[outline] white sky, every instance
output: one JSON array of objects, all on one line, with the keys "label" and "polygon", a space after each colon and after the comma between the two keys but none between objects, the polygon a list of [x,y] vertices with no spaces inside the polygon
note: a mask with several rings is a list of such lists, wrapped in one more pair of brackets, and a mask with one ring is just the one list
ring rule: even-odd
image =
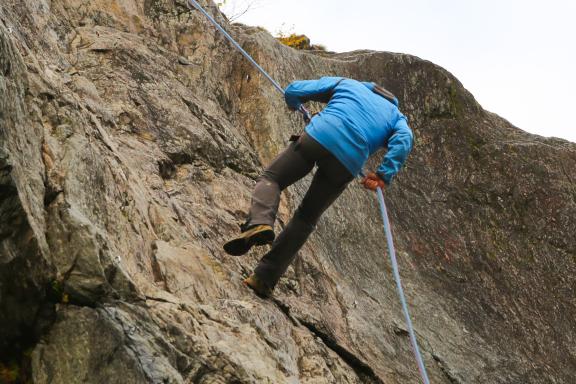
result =
[{"label": "white sky", "polygon": [[346,0],[229,0],[223,11],[229,14],[241,11],[244,4],[253,3],[254,7],[236,21],[247,24],[262,26],[274,34],[278,31],[302,33],[311,38],[313,44],[322,44],[330,50],[341,52],[359,49],[367,49],[408,53],[431,61],[445,68],[457,77],[485,108],[507,119],[517,127],[536,134],[560,137],[576,142],[576,25],[576,0],[549,0],[545,1],[523,0],[368,0],[353,2]]}]

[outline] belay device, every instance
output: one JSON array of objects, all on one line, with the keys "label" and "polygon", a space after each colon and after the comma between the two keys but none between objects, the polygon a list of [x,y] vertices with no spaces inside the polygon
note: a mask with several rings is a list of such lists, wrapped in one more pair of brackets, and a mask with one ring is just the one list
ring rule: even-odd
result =
[{"label": "belay device", "polygon": [[[419,371],[424,384],[429,384],[429,380],[417,342],[401,282],[393,241],[392,233],[383,194],[382,190],[378,186],[377,194],[387,242],[388,249],[394,276],[408,329],[411,343],[414,354],[417,361]],[[278,91],[284,95],[284,90],[255,60],[225,31],[221,25],[217,23],[213,17],[205,11],[203,7],[195,0],[188,0],[188,3],[202,13],[232,44],[244,57],[250,61],[259,72],[267,78]],[[298,111],[303,115],[305,121],[309,122],[311,118],[309,111],[302,105]],[[387,98],[394,98],[394,95],[379,86],[378,93]]]}]

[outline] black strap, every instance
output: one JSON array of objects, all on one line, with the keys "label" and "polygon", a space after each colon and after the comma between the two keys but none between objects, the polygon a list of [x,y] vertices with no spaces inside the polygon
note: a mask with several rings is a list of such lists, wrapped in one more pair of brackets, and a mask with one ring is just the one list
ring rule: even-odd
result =
[{"label": "black strap", "polygon": [[300,135],[291,135],[289,141],[289,142],[293,142],[298,141],[298,139],[302,136]]},{"label": "black strap", "polygon": [[379,85],[375,84],[375,87],[373,88],[373,92],[385,98],[389,101],[395,104],[397,103],[395,101],[396,97],[392,93],[383,87]]}]

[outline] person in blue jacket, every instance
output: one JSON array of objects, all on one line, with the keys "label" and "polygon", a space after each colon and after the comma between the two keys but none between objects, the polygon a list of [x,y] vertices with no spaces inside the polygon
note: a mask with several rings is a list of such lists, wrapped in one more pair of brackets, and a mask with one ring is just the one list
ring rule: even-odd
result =
[{"label": "person in blue jacket", "polygon": [[[290,109],[297,110],[307,101],[327,102],[326,107],[311,119],[303,134],[290,144],[287,149],[278,156],[259,178],[254,190],[248,219],[241,229],[242,233],[224,245],[225,251],[232,255],[244,255],[255,245],[273,244],[270,251],[263,256],[253,274],[243,282],[250,287],[259,295],[265,297],[269,296],[277,283],[313,230],[322,213],[328,208],[359,173],[367,159],[380,148],[387,147],[387,152],[377,171],[370,173],[361,180],[365,187],[373,190],[390,184],[406,160],[412,148],[413,135],[406,118],[398,108],[398,100],[383,88],[373,83],[338,77],[323,77],[317,80],[294,81],[285,89],[285,101]],[[307,192],[292,218],[276,239],[273,228],[280,200],[281,191],[308,174],[316,165],[317,170]]]}]

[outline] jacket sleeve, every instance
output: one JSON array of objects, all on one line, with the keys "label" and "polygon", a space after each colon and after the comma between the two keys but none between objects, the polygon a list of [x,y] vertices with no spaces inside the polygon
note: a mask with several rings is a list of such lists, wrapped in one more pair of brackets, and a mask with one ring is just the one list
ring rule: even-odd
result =
[{"label": "jacket sleeve", "polygon": [[383,161],[377,171],[378,176],[384,180],[387,185],[391,184],[393,178],[400,170],[407,158],[412,148],[413,142],[413,134],[407,123],[406,117],[401,116],[396,123],[392,135],[388,141],[388,151],[385,156]]},{"label": "jacket sleeve", "polygon": [[323,77],[317,80],[305,80],[292,82],[285,90],[285,100],[289,107],[294,110],[299,109],[300,105],[311,100],[313,101],[328,102],[332,95],[333,91],[336,86],[343,78],[339,77]]}]

